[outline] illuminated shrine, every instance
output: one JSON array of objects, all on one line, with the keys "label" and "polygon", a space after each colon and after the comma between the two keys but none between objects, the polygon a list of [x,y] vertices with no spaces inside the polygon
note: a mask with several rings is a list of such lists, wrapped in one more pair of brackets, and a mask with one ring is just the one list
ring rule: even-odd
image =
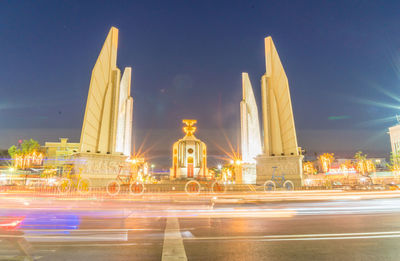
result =
[{"label": "illuminated shrine", "polygon": [[194,120],[183,120],[182,122],[187,125],[183,129],[186,135],[181,139],[174,143],[173,148],[172,167],[170,170],[170,179],[204,178],[208,175],[207,163],[207,148],[204,142],[198,139],[194,135],[195,130],[196,132],[196,127],[193,125],[198,121]]}]

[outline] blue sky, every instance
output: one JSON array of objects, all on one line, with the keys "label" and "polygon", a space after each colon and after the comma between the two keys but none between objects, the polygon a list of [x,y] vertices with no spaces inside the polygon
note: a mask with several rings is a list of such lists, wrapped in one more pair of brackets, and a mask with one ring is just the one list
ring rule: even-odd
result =
[{"label": "blue sky", "polygon": [[368,152],[385,154],[390,151],[387,128],[396,123],[393,116],[398,113],[400,97],[400,1],[42,1],[0,1],[0,148],[6,148],[20,138],[34,137],[42,142],[67,135],[73,141],[78,141],[92,68],[108,31],[111,26],[119,28],[118,66],[122,69],[127,65],[133,68],[134,125],[137,144],[141,143],[145,135],[164,130],[172,138],[159,143],[160,150],[169,150],[175,138],[181,137],[181,119],[186,118],[198,118],[198,136],[206,141],[214,139],[208,134],[224,130],[230,133],[231,142],[236,144],[239,128],[239,103],[241,99],[241,72],[248,72],[258,100],[260,93],[260,78],[265,71],[263,38],[269,35],[273,37],[289,80],[299,144],[310,151],[352,152],[361,149]]}]

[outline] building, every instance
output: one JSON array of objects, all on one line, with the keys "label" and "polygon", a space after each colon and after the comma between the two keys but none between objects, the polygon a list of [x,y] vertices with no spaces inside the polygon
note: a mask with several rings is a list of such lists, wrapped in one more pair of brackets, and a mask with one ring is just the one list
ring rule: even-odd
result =
[{"label": "building", "polygon": [[196,126],[192,126],[198,121],[194,120],[183,120],[183,123],[187,125],[183,129],[186,135],[184,137],[173,144],[173,148],[172,167],[170,170],[170,179],[206,178],[208,174],[207,163],[207,148],[205,143],[198,139],[193,135],[196,130]]},{"label": "building", "polygon": [[46,159],[45,157],[44,165],[50,165],[61,166],[74,154],[78,152],[80,147],[80,143],[72,143],[68,142],[68,138],[60,138],[60,142],[45,142],[44,150]]},{"label": "building", "polygon": [[[389,132],[391,145],[392,153],[395,156],[399,156],[400,154],[400,120],[398,124],[394,126],[389,128]],[[398,119],[399,121],[399,118]]]}]

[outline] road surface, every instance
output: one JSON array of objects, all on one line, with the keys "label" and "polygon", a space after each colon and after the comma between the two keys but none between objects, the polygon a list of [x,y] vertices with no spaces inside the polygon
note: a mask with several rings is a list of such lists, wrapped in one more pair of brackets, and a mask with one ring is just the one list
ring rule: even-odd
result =
[{"label": "road surface", "polygon": [[183,196],[154,196],[137,200],[117,200],[30,198],[30,197],[3,195],[0,199],[0,219],[24,218],[18,230],[24,232],[20,237],[0,232],[0,260],[7,260],[21,254],[12,242],[17,238],[24,238],[32,247],[29,252],[35,260],[206,260],[400,260],[400,199],[397,194],[392,197],[359,197],[359,193],[336,195],[321,198],[322,191],[317,198],[304,200],[302,196],[295,195],[285,200],[279,195],[258,196],[238,195],[234,197],[204,197],[194,198]]}]

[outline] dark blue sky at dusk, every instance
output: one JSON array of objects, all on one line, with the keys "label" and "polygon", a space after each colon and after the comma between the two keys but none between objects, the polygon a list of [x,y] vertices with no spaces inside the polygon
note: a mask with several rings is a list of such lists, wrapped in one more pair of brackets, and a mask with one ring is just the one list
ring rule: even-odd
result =
[{"label": "dark blue sky at dusk", "polygon": [[[239,103],[241,99],[241,72],[248,72],[258,101],[260,94],[260,78],[265,71],[263,38],[272,35],[289,80],[299,145],[310,151],[348,153],[361,149],[372,154],[384,155],[390,151],[387,128],[395,124],[394,116],[400,113],[400,1],[89,1],[0,1],[0,148],[6,148],[20,138],[35,138],[42,142],[64,136],[78,142],[92,69],[110,27],[115,25],[119,30],[118,66],[122,71],[125,66],[133,67],[132,95],[134,99],[134,123],[136,142],[140,144],[146,134],[150,136],[148,145],[156,145],[168,151],[175,138],[181,137],[181,119],[194,118],[198,120],[198,136],[206,141],[218,143],[218,134],[225,130],[234,145],[239,135]],[[221,140],[221,146],[226,146],[226,142]]]}]

